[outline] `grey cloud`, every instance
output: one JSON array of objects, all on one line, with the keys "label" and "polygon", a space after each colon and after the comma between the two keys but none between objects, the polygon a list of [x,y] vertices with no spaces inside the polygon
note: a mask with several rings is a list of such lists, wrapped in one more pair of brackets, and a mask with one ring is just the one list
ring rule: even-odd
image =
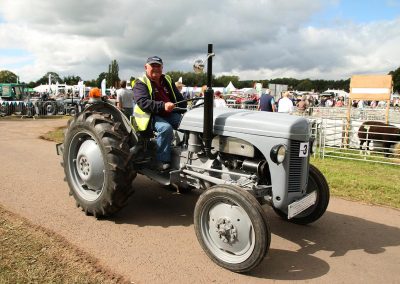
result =
[{"label": "grey cloud", "polygon": [[[86,79],[96,78],[101,72],[106,72],[111,59],[117,59],[122,77],[136,76],[142,73],[145,58],[152,55],[158,55],[165,59],[167,70],[190,71],[193,60],[206,54],[208,43],[213,43],[216,53],[214,71],[219,74],[233,72],[242,78],[252,74],[271,74],[279,76],[279,71],[298,77],[308,76],[316,78],[345,78],[354,71],[383,70],[394,67],[400,59],[394,47],[400,45],[398,30],[399,20],[373,23],[362,26],[351,24],[326,28],[308,27],[308,23],[312,16],[320,10],[324,2],[308,0],[292,1],[261,1],[227,0],[185,1],[181,0],[161,1],[129,1],[123,0],[91,1],[60,1],[44,0],[30,1],[18,0],[8,1],[0,0],[0,15],[17,34],[7,36],[7,29],[0,25],[0,33],[9,40],[2,44],[9,48],[25,46],[32,55],[36,57],[35,66],[40,66],[38,73],[47,67],[58,68],[58,72],[78,75]],[[30,74],[20,74],[34,80],[44,75],[32,73],[32,68],[25,67],[20,70],[30,70]]]}]

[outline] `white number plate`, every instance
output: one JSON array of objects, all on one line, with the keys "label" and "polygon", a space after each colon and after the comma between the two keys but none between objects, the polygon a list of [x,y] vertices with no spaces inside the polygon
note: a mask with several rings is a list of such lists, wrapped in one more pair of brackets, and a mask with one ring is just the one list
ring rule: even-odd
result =
[{"label": "white number plate", "polygon": [[288,206],[288,219],[290,219],[294,217],[302,212],[311,206],[315,204],[317,196],[316,191],[314,191],[312,192],[301,199],[292,203]]},{"label": "white number plate", "polygon": [[309,143],[307,142],[303,142],[305,143],[300,143],[299,157],[307,157],[309,152]]}]

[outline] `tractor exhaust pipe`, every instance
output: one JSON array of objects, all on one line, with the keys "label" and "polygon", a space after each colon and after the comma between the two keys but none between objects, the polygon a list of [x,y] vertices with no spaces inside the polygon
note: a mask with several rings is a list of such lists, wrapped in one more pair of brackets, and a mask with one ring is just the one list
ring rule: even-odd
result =
[{"label": "tractor exhaust pipe", "polygon": [[215,158],[211,151],[211,147],[213,136],[213,110],[214,92],[212,88],[212,57],[214,56],[213,51],[213,45],[208,43],[207,68],[207,89],[204,95],[204,113],[203,128],[203,132],[204,150],[207,157],[211,158]]}]

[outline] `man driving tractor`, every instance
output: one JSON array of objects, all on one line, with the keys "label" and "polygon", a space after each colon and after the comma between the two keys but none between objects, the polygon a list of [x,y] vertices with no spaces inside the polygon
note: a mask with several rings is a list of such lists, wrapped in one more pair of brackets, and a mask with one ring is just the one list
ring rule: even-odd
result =
[{"label": "man driving tractor", "polygon": [[[145,131],[150,124],[151,130],[157,132],[157,154],[156,169],[164,172],[170,168],[171,154],[171,144],[173,137],[173,129],[177,129],[181,120],[181,113],[172,112],[176,106],[175,103],[183,100],[183,96],[172,81],[171,77],[163,74],[163,62],[161,58],[157,56],[153,56],[148,58],[145,65],[145,75],[136,79],[133,90],[134,94],[134,99],[136,103],[134,110],[135,121],[140,131]],[[181,103],[180,107],[186,108],[186,103]]]}]

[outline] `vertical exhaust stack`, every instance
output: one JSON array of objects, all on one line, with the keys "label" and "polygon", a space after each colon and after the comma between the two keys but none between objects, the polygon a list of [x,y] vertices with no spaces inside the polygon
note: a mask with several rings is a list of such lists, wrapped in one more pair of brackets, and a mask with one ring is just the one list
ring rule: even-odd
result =
[{"label": "vertical exhaust stack", "polygon": [[211,147],[213,136],[213,110],[214,92],[212,88],[212,57],[214,56],[213,51],[213,45],[208,43],[207,74],[207,89],[204,95],[204,112],[203,129],[203,133],[204,149],[205,153],[208,157],[213,158],[211,151]]}]

